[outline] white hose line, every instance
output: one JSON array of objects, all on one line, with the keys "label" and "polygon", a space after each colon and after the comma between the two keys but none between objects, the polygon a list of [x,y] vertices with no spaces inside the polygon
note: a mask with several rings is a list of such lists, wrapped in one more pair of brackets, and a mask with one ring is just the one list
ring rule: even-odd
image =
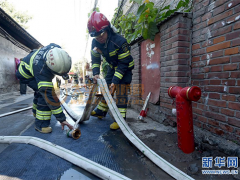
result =
[{"label": "white hose line", "polygon": [[60,96],[60,98],[59,99],[63,107],[69,116],[75,121],[74,128],[75,129],[77,129],[79,127],[79,123],[89,119],[91,112],[94,108],[93,109],[92,104],[94,101],[95,95],[98,87],[97,84],[94,84],[89,94],[89,96],[85,107],[83,112],[81,116],[78,115],[73,111],[71,109],[65,102],[64,97],[66,96]]},{"label": "white hose line", "polygon": [[32,109],[32,106],[25,108],[14,111],[6,113],[0,115],[0,118],[6,116],[10,115],[21,112],[27,110]]},{"label": "white hose line", "polygon": [[176,179],[181,180],[187,180],[185,179],[193,180],[193,178],[189,176],[168,162],[162,158],[142,142],[133,132],[129,127],[126,122],[121,115],[109,91],[105,80],[103,79],[98,79],[97,81],[99,86],[100,86],[102,94],[103,94],[106,101],[108,105],[109,109],[114,117],[114,118],[120,127],[125,136],[145,155],[153,162],[171,176]]},{"label": "white hose line", "polygon": [[60,96],[59,100],[62,106],[65,111],[70,117],[73,121],[75,121],[73,128],[73,130],[79,129],[79,124],[75,122],[79,120],[80,120],[81,116],[79,116],[73,111],[71,109],[65,102],[64,98],[65,96],[61,97]]},{"label": "white hose line", "polygon": [[79,122],[82,122],[86,120],[89,120],[90,116],[91,113],[93,109],[94,109],[92,105],[94,101],[96,92],[97,92],[98,86],[97,84],[94,84],[92,87],[88,97],[88,99],[82,115],[81,118],[78,119],[75,123],[74,127],[78,127]]},{"label": "white hose line", "polygon": [[103,179],[110,180],[130,180],[129,178],[121,174],[103,166],[90,160],[79,155],[62,147],[45,140],[39,138],[28,136],[0,136],[0,143],[19,143],[30,144],[36,146],[60,157],[72,163],[89,172]]},{"label": "white hose line", "polygon": [[73,111],[71,109],[65,102],[64,98],[60,97],[59,99],[61,104],[62,104],[63,107],[69,115],[70,116],[72,116],[70,117],[76,121],[82,116],[79,116]]}]

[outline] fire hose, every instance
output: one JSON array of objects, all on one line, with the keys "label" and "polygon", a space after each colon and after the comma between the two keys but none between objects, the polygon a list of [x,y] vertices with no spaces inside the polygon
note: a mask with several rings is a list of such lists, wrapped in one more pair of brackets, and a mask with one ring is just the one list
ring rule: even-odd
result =
[{"label": "fire hose", "polygon": [[[183,180],[190,179],[188,180],[193,180],[193,178],[192,178],[171,164],[162,158],[153,151],[140,140],[133,132],[122,117],[110,93],[107,85],[105,80],[103,79],[98,79],[97,83],[100,88],[103,95],[114,118],[120,127],[125,136],[146,156],[154,163],[170,175],[176,179]],[[76,117],[74,112],[70,109],[66,103],[62,103],[66,111],[70,110],[69,111],[68,113],[72,113],[71,117]],[[76,118],[77,122],[76,121],[75,126],[77,126],[78,122],[81,122],[81,120],[84,115],[81,117]],[[95,87],[92,89],[96,89]],[[93,94],[90,95],[94,95],[94,92]]]},{"label": "fire hose", "polygon": [[30,144],[38,147],[52,153],[66,160],[95,175],[103,179],[114,180],[130,180],[129,178],[101,165],[81,156],[80,155],[62,147],[45,140],[39,138],[28,136],[0,136],[0,143],[19,143]]},{"label": "fire hose", "polygon": [[[103,166],[73,152],[69,150],[57,145],[45,140],[39,138],[28,136],[0,136],[0,143],[19,143],[30,144],[36,146],[56,155],[64,159],[97,176],[103,179],[115,180],[130,180],[129,178],[121,174]],[[74,129],[68,132],[68,136],[72,136],[74,139],[78,139],[81,135],[81,131],[78,129]],[[64,107],[66,111],[70,111],[70,113],[68,112],[72,118],[73,118],[79,119],[79,117],[68,107],[64,101],[61,101],[62,105],[66,106]],[[2,117],[17,113],[23,111],[33,108],[31,107],[33,106],[29,107],[10,112],[3,114],[0,115],[0,117]]]},{"label": "fire hose", "polygon": [[162,158],[142,142],[133,132],[127,124],[120,113],[110,93],[106,82],[104,79],[98,79],[97,82],[100,87],[102,93],[108,105],[109,109],[114,117],[114,118],[120,127],[125,136],[146,156],[154,163],[175,179],[182,180],[187,180],[185,179],[193,180],[193,178],[189,176],[168,162]]},{"label": "fire hose", "polygon": [[[171,164],[162,158],[153,151],[140,140],[133,132],[129,127],[121,115],[108,89],[108,87],[105,80],[103,79],[98,79],[98,84],[105,99],[114,118],[120,127],[125,136],[146,156],[154,163],[174,178],[176,179],[183,180],[187,179],[192,180],[194,179],[192,178]],[[21,136],[12,136],[6,137],[8,136],[3,136],[1,137],[0,138],[0,143],[13,143],[11,142],[20,143],[29,143],[34,145],[36,144],[34,143],[39,144],[34,141],[33,137],[29,137],[21,140],[16,138],[23,137]],[[64,106],[64,108],[72,114],[72,118],[74,115],[76,119],[79,120],[79,118],[67,105],[64,101],[60,101]],[[54,146],[61,148],[61,147],[54,144]],[[46,150],[46,149],[41,146],[38,147],[42,148]],[[112,179],[120,179],[116,177]],[[59,156],[65,159],[65,157]],[[93,174],[97,172],[92,172]],[[74,164],[76,163],[71,162]],[[106,178],[109,179],[110,177]],[[43,141],[45,140],[40,140]]]},{"label": "fire hose", "polygon": [[25,108],[24,108],[14,111],[6,113],[0,115],[0,118],[3,117],[17,113],[27,110],[32,109],[32,106],[29,107]]}]

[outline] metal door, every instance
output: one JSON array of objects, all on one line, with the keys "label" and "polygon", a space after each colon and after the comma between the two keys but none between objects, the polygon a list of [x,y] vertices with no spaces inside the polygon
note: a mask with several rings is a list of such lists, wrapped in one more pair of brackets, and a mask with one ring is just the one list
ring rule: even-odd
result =
[{"label": "metal door", "polygon": [[154,41],[148,40],[143,41],[141,44],[141,71],[142,91],[143,89],[142,98],[145,100],[150,91],[152,94],[149,102],[156,104],[159,100],[160,92],[160,33],[158,33],[155,37]]}]

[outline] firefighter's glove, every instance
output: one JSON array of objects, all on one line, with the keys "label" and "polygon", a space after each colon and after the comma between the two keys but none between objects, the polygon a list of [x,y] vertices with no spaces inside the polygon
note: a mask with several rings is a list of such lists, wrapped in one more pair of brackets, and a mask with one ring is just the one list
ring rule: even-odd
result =
[{"label": "firefighter's glove", "polygon": [[96,84],[98,79],[100,78],[99,75],[95,75],[93,79],[93,83]]},{"label": "firefighter's glove", "polygon": [[102,52],[99,48],[95,47],[94,46],[93,50],[96,54],[97,52],[101,54],[102,54]]},{"label": "firefighter's glove", "polygon": [[62,74],[62,78],[65,80],[68,80],[69,79],[69,75],[68,74],[64,74],[63,76]]},{"label": "firefighter's glove", "polygon": [[113,95],[116,90],[116,85],[113,83],[111,84],[109,90],[110,88],[110,94]]},{"label": "firefighter's glove", "polygon": [[63,121],[62,123],[61,121],[62,130],[64,130],[64,126],[67,125],[70,130],[74,129],[72,128],[74,127],[67,122],[68,121]]}]

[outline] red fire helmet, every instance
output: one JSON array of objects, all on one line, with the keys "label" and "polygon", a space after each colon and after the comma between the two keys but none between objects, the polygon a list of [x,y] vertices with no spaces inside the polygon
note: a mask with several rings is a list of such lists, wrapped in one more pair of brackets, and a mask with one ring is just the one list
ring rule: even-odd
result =
[{"label": "red fire helmet", "polygon": [[94,37],[100,35],[105,29],[107,27],[111,24],[110,23],[108,20],[102,13],[94,11],[91,15],[88,21],[87,28],[88,26],[89,33],[91,37]]}]

